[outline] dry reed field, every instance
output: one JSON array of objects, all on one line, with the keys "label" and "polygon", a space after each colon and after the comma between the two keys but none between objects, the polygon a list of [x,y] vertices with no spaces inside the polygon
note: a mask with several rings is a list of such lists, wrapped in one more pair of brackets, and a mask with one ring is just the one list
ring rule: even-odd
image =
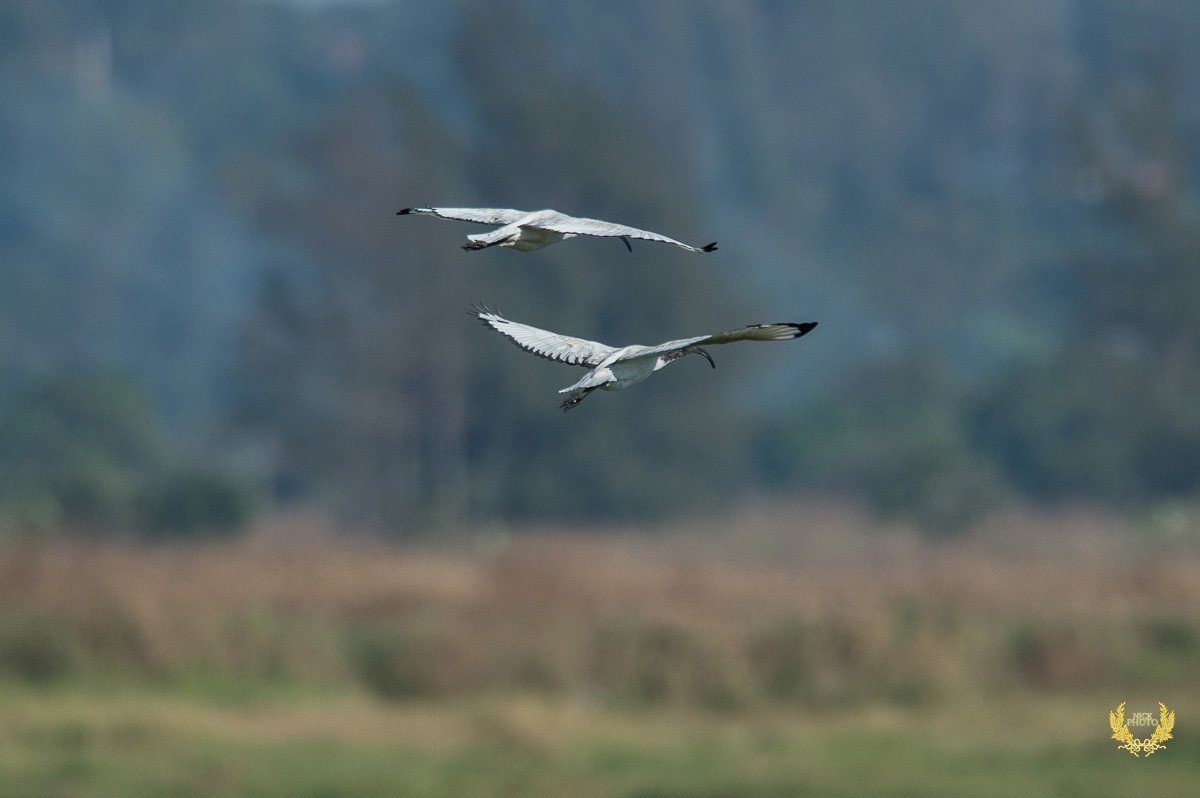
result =
[{"label": "dry reed field", "polygon": [[[1105,713],[1122,700],[1178,706],[1181,738],[1200,712],[1200,539],[1187,524],[1161,535],[1084,512],[1008,516],[965,539],[934,544],[905,529],[880,527],[847,507],[823,506],[748,510],[735,517],[657,530],[486,530],[437,545],[398,545],[335,533],[313,519],[276,519],[238,543],[152,546],[75,541],[9,543],[0,553],[0,696],[9,709],[0,723],[0,768],[35,793],[132,794],[166,784],[183,794],[290,794],[264,769],[277,756],[280,770],[300,779],[295,759],[327,765],[290,789],[342,786],[319,794],[365,794],[342,769],[396,773],[395,790],[413,794],[495,794],[497,773],[521,787],[506,794],[784,794],[838,770],[842,747],[883,740],[928,777],[928,740],[903,731],[921,718],[941,746],[961,746],[963,728],[946,719],[967,715],[980,750],[1002,742],[1014,723],[1038,728],[1039,706],[1062,719],[1052,745],[1076,746],[1102,763],[1109,758]],[[217,740],[269,748],[244,763]],[[122,744],[146,757],[133,773],[109,764],[111,757],[136,762]],[[217,776],[192,762],[197,734]],[[693,742],[657,759],[647,753],[671,739]],[[712,759],[711,778],[672,757]],[[1173,768],[1197,768],[1196,755],[1171,750]],[[824,752],[802,772],[789,769],[815,747]],[[166,761],[178,766],[146,782],[140,778]],[[726,792],[700,791],[709,783],[742,785]]]}]

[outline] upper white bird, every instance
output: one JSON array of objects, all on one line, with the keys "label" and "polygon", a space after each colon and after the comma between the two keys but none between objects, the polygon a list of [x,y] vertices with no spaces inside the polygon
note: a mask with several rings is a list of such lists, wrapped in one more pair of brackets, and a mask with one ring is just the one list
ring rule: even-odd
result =
[{"label": "upper white bird", "polygon": [[817,326],[817,322],[750,325],[740,329],[715,335],[706,335],[671,341],[654,346],[635,345],[616,347],[562,335],[508,320],[484,307],[477,307],[471,312],[487,325],[506,336],[523,349],[550,360],[591,368],[581,380],[558,392],[570,394],[561,404],[562,411],[568,411],[596,389],[619,390],[642,381],[669,363],[686,355],[695,353],[703,355],[715,369],[715,361],[701,346],[731,343],[735,341],[777,341],[788,340],[805,335]]},{"label": "upper white bird", "polygon": [[620,238],[632,252],[629,239],[634,238],[671,244],[693,252],[710,252],[718,248],[716,242],[700,247],[694,247],[660,234],[623,225],[587,218],[576,218],[550,209],[531,212],[508,209],[480,208],[404,208],[396,214],[424,214],[442,218],[498,225],[497,229],[485,233],[470,235],[463,249],[474,250],[494,246],[510,247],[522,251],[538,249],[581,235]]}]

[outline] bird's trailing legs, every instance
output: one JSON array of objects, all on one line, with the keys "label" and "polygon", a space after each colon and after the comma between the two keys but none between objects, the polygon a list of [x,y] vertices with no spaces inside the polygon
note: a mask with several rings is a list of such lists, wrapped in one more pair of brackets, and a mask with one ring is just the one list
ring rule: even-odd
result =
[{"label": "bird's trailing legs", "polygon": [[563,412],[567,412],[581,402],[591,392],[597,390],[601,386],[593,386],[572,393],[562,402],[560,406]]},{"label": "bird's trailing legs", "polygon": [[462,245],[462,249],[469,251],[480,250],[490,247],[504,244],[506,242],[519,237],[519,235],[514,235],[494,241],[486,241],[471,239],[467,243]]},{"label": "bird's trailing legs", "polygon": [[716,368],[715,362],[709,353],[701,347],[697,346],[693,346],[668,353],[662,356],[664,362],[671,362],[690,354],[700,354],[706,358],[712,368]]}]

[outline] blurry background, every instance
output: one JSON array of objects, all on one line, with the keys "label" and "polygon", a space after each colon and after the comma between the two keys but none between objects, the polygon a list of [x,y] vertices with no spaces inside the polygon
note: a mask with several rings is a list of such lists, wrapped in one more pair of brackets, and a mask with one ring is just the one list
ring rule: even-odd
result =
[{"label": "blurry background", "polygon": [[[472,768],[502,776],[509,792],[756,795],[833,785],[860,766],[840,749],[913,763],[913,780],[933,773],[911,731],[952,700],[1021,701],[1030,724],[1050,695],[1069,734],[1029,743],[1028,758],[1060,745],[1059,781],[1095,776],[1094,795],[1135,762],[1106,739],[1104,714],[1122,700],[1200,708],[1187,676],[1200,666],[1200,218],[1200,8],[1182,0],[956,2],[377,2],[8,0],[0,11],[0,689],[14,719],[0,737],[0,771],[24,789],[131,790],[136,783],[234,795],[296,778],[285,793],[361,794],[350,773],[392,773],[391,791],[503,791]],[[794,344],[716,349],[717,371],[691,359],[631,391],[597,396],[564,417],[557,393],[581,372],[523,354],[463,312],[480,300],[525,323],[612,344],[648,343],[760,322],[819,320],[818,332]],[[403,206],[543,207],[626,223],[721,249],[711,255],[587,238],[533,253],[458,248],[476,225],[394,215]],[[667,706],[720,716],[740,730],[655,759],[619,712]],[[850,706],[864,712],[816,759],[810,714]],[[212,735],[278,746],[250,761],[183,733],[201,712]],[[1173,749],[1139,772],[1184,780],[1200,762]],[[1005,737],[1002,729],[970,729],[981,758]],[[1011,790],[1039,770],[1012,751]],[[706,774],[685,764],[714,754],[730,771]],[[498,691],[552,703],[487,704]],[[440,757],[411,748],[437,728]]]}]

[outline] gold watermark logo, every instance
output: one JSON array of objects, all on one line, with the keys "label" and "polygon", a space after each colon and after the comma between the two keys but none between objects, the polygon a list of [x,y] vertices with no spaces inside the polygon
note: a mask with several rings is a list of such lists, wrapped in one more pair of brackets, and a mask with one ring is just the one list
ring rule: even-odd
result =
[{"label": "gold watermark logo", "polygon": [[[1163,744],[1172,737],[1171,733],[1175,720],[1175,713],[1159,702],[1159,717],[1154,719],[1152,713],[1134,713],[1129,720],[1125,719],[1125,701],[1108,714],[1113,733],[1111,737],[1120,743],[1119,748],[1127,750],[1135,756],[1148,755],[1166,746]],[[1143,726],[1150,725],[1155,727],[1150,737],[1143,739],[1136,738],[1130,730],[1131,725]]]}]

